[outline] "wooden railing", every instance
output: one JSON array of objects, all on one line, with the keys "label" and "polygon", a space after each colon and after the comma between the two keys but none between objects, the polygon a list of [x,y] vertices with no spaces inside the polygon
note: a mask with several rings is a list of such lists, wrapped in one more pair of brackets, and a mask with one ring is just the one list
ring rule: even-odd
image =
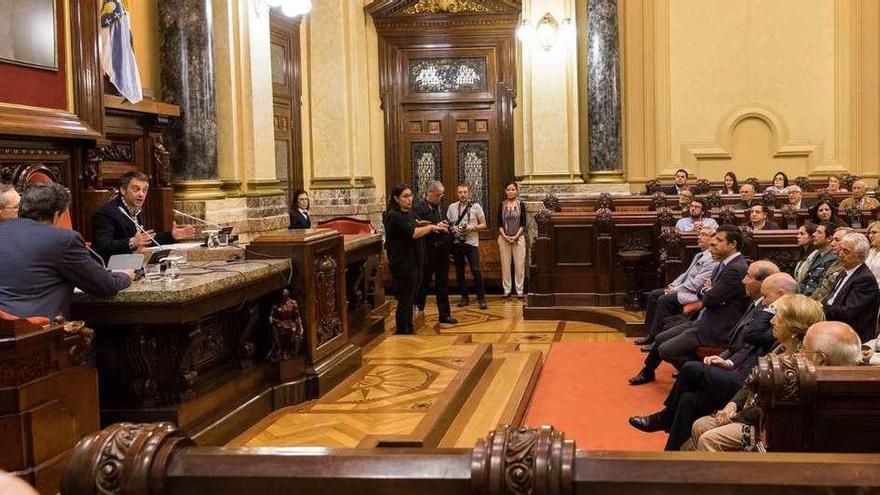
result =
[{"label": "wooden railing", "polygon": [[436,495],[479,494],[590,495],[669,494],[880,494],[880,454],[768,454],[642,453],[577,451],[575,443],[550,426],[535,429],[501,426],[479,441],[474,449],[425,450],[405,449],[338,450],[317,448],[261,449],[231,449],[196,447],[189,438],[166,422],[146,425],[116,424],[83,440],[76,449],[60,490],[63,495],[120,494],[136,495],[217,494],[297,494],[332,495],[355,494]]}]

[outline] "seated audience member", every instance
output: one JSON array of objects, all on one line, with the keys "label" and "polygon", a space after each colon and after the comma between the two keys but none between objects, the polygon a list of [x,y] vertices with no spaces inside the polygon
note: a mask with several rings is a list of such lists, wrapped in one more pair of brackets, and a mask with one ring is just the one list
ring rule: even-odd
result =
[{"label": "seated audience member", "polygon": [[756,200],[755,199],[756,190],[754,184],[746,182],[740,185],[739,193],[741,198],[734,208],[740,210],[750,209]]},{"label": "seated audience member", "polygon": [[820,199],[814,206],[810,208],[811,223],[819,224],[823,222],[831,222],[842,227],[848,226],[847,222],[838,216],[838,209],[836,204],[826,199]]},{"label": "seated audience member", "polygon": [[836,283],[830,294],[823,302],[825,314],[829,320],[841,321],[850,325],[864,342],[876,337],[878,307],[880,292],[876,278],[865,263],[870,247],[867,238],[859,233],[849,233],[840,240],[838,247],[838,258],[844,269],[838,276]]},{"label": "seated audience member", "polygon": [[704,227],[700,230],[697,239],[697,244],[700,250],[694,257],[689,267],[665,288],[656,289],[649,293],[647,303],[645,321],[645,337],[635,341],[636,345],[652,345],[656,336],[661,327],[660,323],[667,317],[680,313],[684,305],[697,302],[698,298],[696,294],[704,285],[711,275],[718,262],[714,260],[710,250],[712,237],[716,229]]},{"label": "seated audience member", "polygon": [[708,217],[704,217],[706,206],[704,201],[698,198],[694,198],[690,202],[688,210],[688,215],[683,217],[677,221],[675,228],[681,232],[700,231],[703,227],[707,227],[715,231],[718,227],[717,222],[713,219]]},{"label": "seated audience member", "polygon": [[831,241],[837,226],[830,222],[824,222],[816,226],[815,230],[812,236],[813,244],[816,249],[811,256],[812,259],[807,267],[803,277],[799,280],[798,293],[811,296],[823,279],[828,268],[837,261],[837,254],[832,248]]},{"label": "seated audience member", "polygon": [[684,188],[686,189],[682,189],[678,196],[678,203],[675,208],[683,212],[687,212],[691,204],[694,199],[694,193],[688,188]]},{"label": "seated audience member", "polygon": [[787,189],[789,186],[789,181],[787,175],[783,172],[780,171],[775,174],[772,180],[772,185],[766,188],[764,192],[771,192],[778,195],[788,193]]},{"label": "seated audience member", "polygon": [[687,182],[689,175],[685,169],[678,169],[675,174],[674,183],[670,186],[663,186],[662,191],[668,195],[680,195],[684,190],[689,189]]},{"label": "seated audience member", "polygon": [[720,262],[703,288],[697,294],[704,305],[695,322],[687,322],[658,334],[640,372],[630,380],[630,385],[639,385],[654,381],[656,369],[663,359],[679,367],[692,356],[698,346],[713,346],[726,347],[731,339],[731,331],[748,304],[749,299],[745,292],[742,281],[747,272],[748,264],[739,251],[743,241],[742,233],[737,227],[730,225],[722,225],[718,230],[712,240],[712,248],[713,257]]},{"label": "seated audience member", "polygon": [[302,189],[295,191],[293,196],[294,200],[290,206],[289,211],[290,224],[289,225],[289,229],[306,229],[311,228],[311,221],[309,213],[310,202],[308,193]]},{"label": "seated audience member", "polygon": [[876,199],[866,195],[867,189],[867,183],[863,180],[857,180],[853,182],[852,189],[852,196],[842,200],[838,209],[845,210],[855,205],[861,210],[873,210],[880,207],[880,202]]},{"label": "seated audience member", "polygon": [[0,222],[18,217],[18,212],[20,200],[20,196],[13,186],[6,184],[0,183]]},{"label": "seated audience member", "polygon": [[798,228],[797,239],[797,243],[801,251],[800,258],[793,272],[794,278],[799,285],[805,279],[811,264],[820,251],[815,246],[813,240],[813,235],[817,228],[816,224],[811,223],[807,223]]},{"label": "seated audience member", "polygon": [[193,226],[178,227],[175,223],[171,232],[157,234],[145,228],[145,214],[142,208],[146,200],[149,188],[149,179],[144,173],[134,171],[125,173],[120,180],[120,188],[118,196],[96,211],[92,217],[93,233],[93,248],[106,260],[117,254],[128,254],[139,251],[152,245],[154,240],[160,244],[169,244],[194,235],[195,231]]},{"label": "seated audience member", "polygon": [[[750,430],[750,438],[756,438],[758,421],[760,417],[760,411],[754,400],[754,396],[748,388],[741,388],[731,401],[722,409],[708,416],[702,417],[695,421],[692,428],[692,441],[698,451],[740,451],[743,446],[744,429]],[[846,323],[835,321],[823,321],[811,325],[804,336],[800,354],[817,366],[850,366],[858,364],[861,357],[860,340],[855,331]]]},{"label": "seated audience member", "polygon": [[861,349],[861,359],[860,363],[864,365],[880,366],[880,338],[876,338],[867,342],[863,342]]},{"label": "seated audience member", "polygon": [[879,281],[880,281],[880,221],[874,221],[868,226],[866,235],[871,246],[868,256],[865,263]]},{"label": "seated audience member", "polygon": [[750,221],[746,224],[745,228],[753,231],[762,230],[778,230],[778,225],[772,222],[768,221],[769,210],[768,210],[767,206],[762,203],[754,203],[750,209]]},{"label": "seated audience member", "polygon": [[846,189],[841,187],[842,182],[840,177],[835,175],[828,176],[828,185],[824,192],[833,193],[848,192]]},{"label": "seated audience member", "polygon": [[808,209],[813,205],[808,201],[803,200],[803,194],[802,189],[796,185],[792,185],[787,188],[788,205],[793,207],[797,209]]},{"label": "seated audience member", "polygon": [[0,223],[0,310],[22,318],[40,316],[52,319],[60,314],[67,319],[74,287],[101,296],[110,296],[129,286],[133,277],[133,272],[109,273],[88,251],[80,233],[56,226],[70,205],[70,193],[57,182],[30,186],[22,196],[18,218]]},{"label": "seated audience member", "polygon": [[[731,346],[720,355],[708,356],[702,361],[690,361],[686,363],[668,396],[661,411],[647,416],[633,416],[629,421],[632,426],[646,432],[665,430],[669,433],[666,450],[679,450],[690,437],[693,423],[700,417],[724,406],[742,386],[760,356],[770,353],[795,352],[799,349],[803,335],[809,325],[823,319],[821,305],[804,296],[795,296],[808,303],[802,304],[793,304],[791,295],[795,285],[793,278],[786,273],[777,273],[770,276],[761,284],[751,280],[745,281],[748,293],[756,292],[747,285],[757,285],[763,297],[758,298],[750,307],[735,327],[736,337]],[[775,335],[779,335],[781,344],[777,346]]]},{"label": "seated audience member", "polygon": [[810,297],[820,302],[824,301],[835,287],[840,272],[844,270],[839,258],[839,244],[843,237],[848,234],[854,232],[853,228],[845,227],[840,227],[836,229],[831,237],[831,250],[835,253],[836,259],[826,270],[818,285]]},{"label": "seated audience member", "polygon": [[723,180],[723,185],[719,192],[720,194],[725,195],[733,195],[739,193],[739,186],[737,178],[734,172],[729,171],[725,173]]}]

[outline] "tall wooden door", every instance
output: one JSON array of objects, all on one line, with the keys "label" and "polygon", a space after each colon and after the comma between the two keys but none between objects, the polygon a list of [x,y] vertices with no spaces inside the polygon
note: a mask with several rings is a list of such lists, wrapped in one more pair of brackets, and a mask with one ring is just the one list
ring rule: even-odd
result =
[{"label": "tall wooden door", "polygon": [[270,20],[270,53],[273,96],[276,176],[280,183],[280,188],[286,192],[289,202],[294,191],[303,188],[301,120],[301,94],[300,17],[292,19],[272,8]]}]

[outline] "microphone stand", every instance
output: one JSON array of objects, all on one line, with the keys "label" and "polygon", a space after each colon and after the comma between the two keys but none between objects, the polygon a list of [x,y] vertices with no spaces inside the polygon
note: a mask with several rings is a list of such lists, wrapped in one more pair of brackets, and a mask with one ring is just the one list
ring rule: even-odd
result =
[{"label": "microphone stand", "polygon": [[154,237],[149,235],[141,225],[132,217],[129,214],[122,206],[118,206],[119,211],[134,224],[137,230],[141,233],[148,236],[153,244],[161,249],[163,246],[156,241]]}]

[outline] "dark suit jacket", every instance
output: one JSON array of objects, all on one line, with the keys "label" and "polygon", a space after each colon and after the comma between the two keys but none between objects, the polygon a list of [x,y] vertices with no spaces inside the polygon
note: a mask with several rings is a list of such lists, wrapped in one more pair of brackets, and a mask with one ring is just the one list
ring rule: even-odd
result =
[{"label": "dark suit jacket", "polygon": [[[779,225],[770,221],[766,221],[763,229],[760,230],[779,230]],[[750,223],[746,225],[750,227]]]},{"label": "dark suit jacket", "polygon": [[[133,222],[120,211],[119,207],[125,208],[121,196],[110,201],[95,212],[92,218],[92,240],[93,248],[107,261],[112,255],[121,254],[129,254],[133,251],[129,248],[129,240],[136,235],[137,230]],[[155,240],[160,244],[171,244],[175,242],[170,232],[157,233]],[[145,214],[142,210],[136,218],[144,229],[149,230],[145,223]]]},{"label": "dark suit jacket", "polygon": [[818,254],[813,260],[804,278],[798,286],[798,293],[811,296],[820,284],[828,268],[837,261],[837,255],[829,248],[826,252]]},{"label": "dark suit jacket", "polygon": [[28,219],[19,218],[0,223],[0,309],[19,317],[42,316],[52,319],[60,314],[69,317],[69,309],[74,287],[101,296],[109,296],[130,285],[130,279],[123,274],[108,272],[87,250],[83,239],[78,232],[47,225]]},{"label": "dark suit jacket", "polygon": [[677,189],[676,188],[675,184],[671,184],[673,185],[663,186],[661,188],[662,192],[667,195],[679,195],[679,193]]},{"label": "dark suit jacket", "polygon": [[[826,320],[835,320],[847,323],[858,333],[863,343],[877,336],[876,326],[878,309],[878,297],[880,297],[880,290],[876,279],[868,267],[863,263],[838,291],[833,304],[829,305],[827,301],[834,294],[833,290],[823,303]],[[841,276],[845,276],[845,271],[841,271]]]},{"label": "dark suit jacket", "polygon": [[733,329],[749,303],[749,298],[746,294],[742,281],[746,273],[748,264],[744,256],[740,254],[726,265],[717,276],[710,290],[701,292],[697,295],[702,299],[704,312],[698,323],[697,337],[702,345],[727,347],[731,339]]},{"label": "dark suit jacket", "polygon": [[752,198],[752,200],[747,202],[747,201],[741,199],[734,205],[734,209],[737,210],[743,210],[748,209],[760,200]]},{"label": "dark suit jacket", "polygon": [[748,311],[732,330],[732,340],[728,350],[720,356],[734,362],[734,369],[751,368],[757,363],[757,357],[766,354],[772,346],[775,340],[772,333],[772,326],[770,322],[774,315],[767,307],[760,303],[749,307]]},{"label": "dark suit jacket", "polygon": [[302,229],[311,228],[311,222],[310,217],[304,215],[300,212],[298,208],[291,208],[289,213],[290,219],[290,229]]}]

